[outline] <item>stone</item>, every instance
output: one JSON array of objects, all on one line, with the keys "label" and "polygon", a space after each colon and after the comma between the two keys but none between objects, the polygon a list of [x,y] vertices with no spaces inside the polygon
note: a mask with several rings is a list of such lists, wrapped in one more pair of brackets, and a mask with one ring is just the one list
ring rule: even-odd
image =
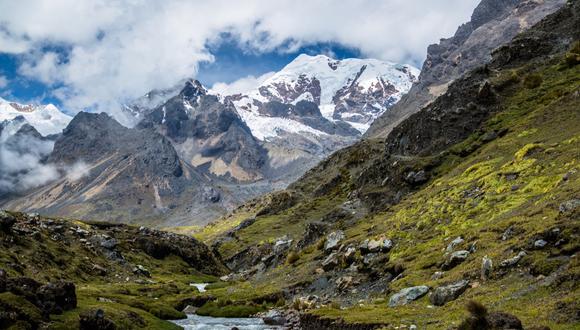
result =
[{"label": "stone", "polygon": [[325,244],[324,245],[324,249],[325,251],[329,251],[338,248],[339,243],[345,238],[344,232],[342,231],[334,231],[327,235]]},{"label": "stone", "polygon": [[405,305],[412,301],[416,300],[427,294],[429,290],[429,286],[417,286],[405,288],[390,297],[388,305],[391,307]]},{"label": "stone", "polygon": [[335,252],[333,252],[323,261],[321,265],[324,271],[328,271],[333,269],[337,267],[339,264],[338,254]]},{"label": "stone", "polygon": [[486,318],[488,322],[490,329],[501,329],[520,330],[524,330],[521,321],[514,315],[503,312],[490,312]]},{"label": "stone", "polygon": [[457,237],[449,243],[446,249],[446,253],[447,252],[451,253],[455,248],[455,247],[464,242],[464,241],[461,237]]},{"label": "stone", "polygon": [[469,281],[465,280],[463,280],[447,285],[436,288],[433,293],[430,297],[430,301],[433,305],[437,306],[441,306],[449,302],[458,298],[469,286]]},{"label": "stone", "polygon": [[16,222],[16,219],[11,215],[5,211],[4,210],[0,210],[0,230],[7,231],[9,231]]},{"label": "stone", "polygon": [[366,254],[363,259],[363,264],[365,265],[369,265],[373,263],[374,261],[378,256],[378,254],[376,253],[368,253],[370,254]]},{"label": "stone", "polygon": [[53,283],[49,283],[40,287],[36,292],[37,300],[39,301],[41,309],[50,314],[60,314],[64,311],[73,309],[77,307],[77,300],[75,286],[72,282],[64,281],[58,281]]},{"label": "stone", "polygon": [[511,226],[507,228],[502,235],[501,239],[504,241],[508,240],[513,235],[514,231],[513,226],[512,228]]},{"label": "stone", "polygon": [[280,254],[289,249],[293,241],[293,240],[288,237],[288,235],[284,235],[276,240],[273,249],[274,254]]},{"label": "stone", "polygon": [[101,309],[94,310],[89,310],[80,314],[79,317],[79,330],[94,330],[96,329],[101,330],[113,330],[117,329],[116,325],[109,319],[105,318],[105,312]]},{"label": "stone", "polygon": [[137,275],[142,275],[147,277],[151,277],[150,273],[144,266],[140,265],[135,265],[137,266],[133,268],[133,273]]},{"label": "stone", "polygon": [[431,280],[437,280],[443,277],[444,273],[445,272],[440,271],[436,271],[431,277]]},{"label": "stone", "polygon": [[190,305],[187,305],[182,311],[183,313],[188,314],[194,314],[196,313],[198,308]]},{"label": "stone", "polygon": [[453,252],[447,261],[442,265],[442,269],[445,270],[449,270],[460,264],[466,260],[470,254],[469,251],[464,250],[460,250],[460,251]]},{"label": "stone", "polygon": [[262,318],[262,319],[266,325],[281,326],[285,325],[287,321],[285,317],[280,311],[276,310],[269,310]]},{"label": "stone", "polygon": [[493,270],[493,263],[491,259],[486,255],[487,256],[484,256],[482,260],[481,275],[481,279],[484,281],[488,280],[491,276],[491,274]]},{"label": "stone", "polygon": [[424,183],[428,181],[428,177],[425,171],[421,170],[417,172],[413,171],[409,172],[405,177],[405,181],[410,184],[413,185],[419,185]]},{"label": "stone", "polygon": [[338,289],[342,291],[345,291],[349,289],[353,286],[359,283],[353,278],[353,276],[343,276],[338,278],[335,282],[336,284]]},{"label": "stone", "polygon": [[547,242],[545,240],[541,239],[534,241],[534,248],[539,249],[540,249],[544,248],[547,244]]},{"label": "stone", "polygon": [[560,204],[559,209],[560,213],[566,214],[571,212],[580,207],[580,199],[572,199],[570,200],[569,200]]},{"label": "stone", "polygon": [[519,261],[527,254],[523,251],[521,251],[514,257],[504,260],[500,263],[500,267],[505,268],[509,268],[513,267],[519,263]]},{"label": "stone", "polygon": [[350,263],[354,261],[356,256],[356,249],[353,247],[348,247],[346,251],[345,251],[343,255],[345,262],[350,264]]},{"label": "stone", "polygon": [[392,240],[384,238],[382,238],[377,240],[373,239],[369,240],[370,239],[363,241],[359,247],[361,251],[361,253],[365,254],[368,253],[387,252],[391,250],[393,246],[393,244]]},{"label": "stone", "polygon": [[300,250],[314,243],[320,239],[324,235],[327,230],[328,226],[321,222],[311,222],[306,225],[305,231],[302,238],[298,241],[297,246]]}]

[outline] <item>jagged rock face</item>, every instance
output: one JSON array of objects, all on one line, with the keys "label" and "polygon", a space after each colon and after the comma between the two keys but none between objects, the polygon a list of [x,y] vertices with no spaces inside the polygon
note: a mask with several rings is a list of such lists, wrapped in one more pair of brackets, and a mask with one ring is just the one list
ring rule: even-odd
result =
[{"label": "jagged rock face", "polygon": [[[302,54],[281,70],[265,81],[255,90],[243,95],[230,96],[242,118],[246,121],[258,139],[265,139],[277,136],[279,131],[293,132],[306,131],[310,128],[310,132],[316,134],[320,133],[317,129],[309,124],[298,121],[296,124],[285,122],[281,119],[297,120],[286,113],[263,113],[264,104],[269,103],[291,105],[297,105],[303,100],[319,107],[322,117],[332,121],[347,123],[358,130],[360,135],[374,119],[388,109],[406,93],[416,79],[419,72],[414,67],[369,59],[353,59],[335,60],[323,55],[313,56]],[[261,116],[280,118],[278,121],[268,120],[269,127],[263,127],[264,120]]]},{"label": "jagged rock face", "polygon": [[[50,183],[4,203],[7,207],[38,211],[49,214],[63,215],[129,222],[136,219],[146,222],[148,218],[162,217],[176,220],[190,217],[193,209],[199,209],[198,204],[203,204],[202,191],[209,183],[207,179],[182,162],[169,140],[152,129],[132,129],[124,127],[106,114],[95,114],[80,112],[70,123],[54,144],[54,148],[48,157],[48,164],[53,164],[58,168],[67,169],[67,174]],[[208,214],[219,215],[221,206],[214,209],[207,209]]]},{"label": "jagged rock face", "polygon": [[155,127],[162,133],[173,141],[181,157],[190,164],[219,177],[224,177],[239,181],[258,180],[261,176],[260,170],[265,162],[265,151],[252,135],[250,130],[240,118],[231,103],[221,103],[216,96],[208,94],[198,81],[188,81],[183,89],[175,96],[146,115],[145,119],[137,126],[140,128]]},{"label": "jagged rock face", "polygon": [[282,82],[272,82],[271,85],[261,86],[258,88],[259,94],[271,102],[292,103],[307,93],[309,94],[312,102],[319,105],[321,92],[320,81],[315,77],[309,77],[304,73],[298,75],[298,77],[296,81],[292,83]]},{"label": "jagged rock face", "polygon": [[55,163],[72,163],[76,161],[83,161],[93,163],[113,155],[117,155],[127,160],[132,159],[131,166],[135,175],[158,175],[179,177],[184,173],[177,154],[168,140],[159,134],[151,130],[138,130],[126,128],[104,113],[94,114],[80,112],[71,122],[57,140],[53,151],[48,160]]},{"label": "jagged rock face", "polygon": [[419,110],[447,90],[450,83],[472,69],[485,64],[492,60],[491,54],[494,49],[509,42],[519,33],[526,30],[548,15],[554,12],[564,4],[565,0],[532,1],[528,0],[484,0],[475,8],[470,21],[460,26],[453,37],[441,40],[439,44],[435,44],[428,47],[427,55],[418,81],[404,97],[390,110],[375,120],[364,136],[371,138],[386,137],[390,131],[406,118]]}]

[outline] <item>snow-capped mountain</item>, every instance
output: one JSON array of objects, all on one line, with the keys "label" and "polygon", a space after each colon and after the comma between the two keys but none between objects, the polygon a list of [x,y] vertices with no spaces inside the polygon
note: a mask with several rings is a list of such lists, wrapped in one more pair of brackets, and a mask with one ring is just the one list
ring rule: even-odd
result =
[{"label": "snow-capped mountain", "polygon": [[319,135],[325,133],[313,127],[289,118],[285,115],[277,116],[270,114],[263,110],[265,103],[274,102],[290,105],[296,105],[302,101],[314,103],[320,110],[323,117],[332,121],[343,121],[354,127],[362,133],[368,128],[372,121],[397,102],[411,87],[419,75],[419,70],[409,65],[404,65],[373,59],[353,59],[335,60],[324,55],[311,56],[302,54],[247,95],[233,95],[229,97],[236,106],[238,112],[257,138],[264,140],[270,137],[278,136],[280,131],[291,132],[305,132]]},{"label": "snow-capped mountain", "polygon": [[51,104],[45,105],[23,104],[8,101],[4,99],[0,98],[0,122],[13,120],[18,117],[21,116],[43,136],[60,133],[66,126],[70,122],[72,118],[62,112],[55,106]]}]

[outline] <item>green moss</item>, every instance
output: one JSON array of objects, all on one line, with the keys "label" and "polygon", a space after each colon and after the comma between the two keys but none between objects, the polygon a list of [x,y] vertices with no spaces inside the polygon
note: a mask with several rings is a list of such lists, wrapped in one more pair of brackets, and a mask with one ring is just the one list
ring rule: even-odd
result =
[{"label": "green moss", "polygon": [[200,315],[206,316],[219,317],[230,317],[234,318],[245,317],[249,317],[259,312],[266,310],[265,306],[253,304],[230,304],[222,305],[218,303],[214,302],[208,302],[198,309],[196,313]]}]

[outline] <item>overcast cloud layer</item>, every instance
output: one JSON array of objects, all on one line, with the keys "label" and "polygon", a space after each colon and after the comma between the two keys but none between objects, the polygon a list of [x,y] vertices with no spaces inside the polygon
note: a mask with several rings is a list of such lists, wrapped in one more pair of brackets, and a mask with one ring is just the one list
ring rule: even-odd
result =
[{"label": "overcast cloud layer", "polygon": [[[76,111],[92,106],[96,110],[111,110],[119,102],[133,99],[152,89],[171,86],[181,79],[195,76],[198,66],[201,62],[215,60],[206,45],[219,43],[220,33],[229,32],[239,39],[241,49],[256,52],[291,52],[303,45],[321,42],[335,42],[360,49],[364,56],[398,62],[422,62],[428,45],[453,34],[458,25],[467,20],[478,0],[351,0],[347,1],[313,0],[182,1],[106,0],[81,1],[75,0],[0,0],[0,52],[16,54],[23,59],[18,74],[47,84],[68,110]],[[241,81],[235,88],[244,89],[264,77],[248,77],[246,81]],[[54,51],[55,47],[67,51]]]}]

